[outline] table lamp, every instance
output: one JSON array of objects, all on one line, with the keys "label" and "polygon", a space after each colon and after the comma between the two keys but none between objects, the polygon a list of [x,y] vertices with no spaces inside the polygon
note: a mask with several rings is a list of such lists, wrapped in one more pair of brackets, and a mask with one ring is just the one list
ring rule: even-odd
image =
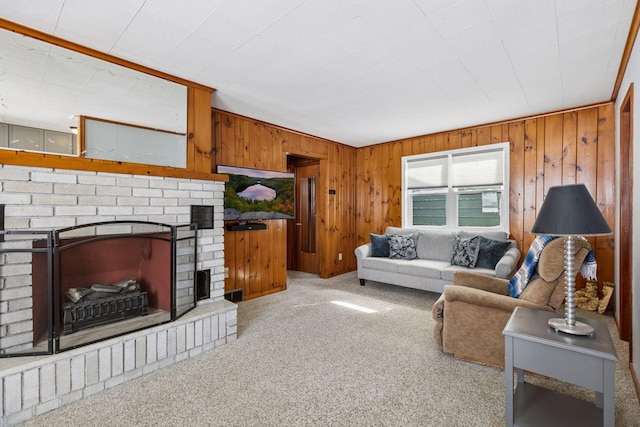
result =
[{"label": "table lamp", "polygon": [[595,331],[591,326],[575,320],[575,278],[577,273],[574,265],[575,247],[575,236],[591,236],[612,234],[611,230],[587,189],[583,184],[574,184],[572,185],[555,186],[550,188],[539,211],[535,222],[531,230],[531,234],[542,234],[556,236],[566,236],[564,247],[565,286],[566,309],[564,318],[553,318],[548,321],[549,325],[556,330],[575,335],[591,335]]}]

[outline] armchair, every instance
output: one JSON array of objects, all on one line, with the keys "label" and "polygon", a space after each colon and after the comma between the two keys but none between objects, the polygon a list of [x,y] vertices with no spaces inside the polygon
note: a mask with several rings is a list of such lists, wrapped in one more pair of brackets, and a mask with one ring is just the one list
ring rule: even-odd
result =
[{"label": "armchair", "polygon": [[[504,362],[504,339],[502,332],[515,307],[519,306],[548,311],[555,311],[563,304],[565,281],[564,258],[564,237],[555,239],[548,243],[541,252],[537,267],[527,286],[518,298],[512,298],[509,294],[508,286],[509,280],[462,271],[454,273],[453,285],[446,285],[442,294],[433,306],[432,313],[435,321],[434,336],[435,342],[444,352],[452,353],[457,357],[503,366]],[[587,240],[577,238],[575,248],[575,271],[580,271],[580,267],[591,249]]]}]

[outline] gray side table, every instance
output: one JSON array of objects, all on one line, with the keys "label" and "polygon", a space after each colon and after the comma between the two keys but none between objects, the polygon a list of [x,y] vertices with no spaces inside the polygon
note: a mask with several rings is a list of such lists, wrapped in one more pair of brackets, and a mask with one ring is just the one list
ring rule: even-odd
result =
[{"label": "gray side table", "polygon": [[[505,376],[506,426],[530,426],[543,425],[547,427],[558,425],[578,425],[615,426],[615,363],[618,359],[607,325],[603,322],[581,318],[580,320],[596,328],[593,336],[577,336],[555,331],[547,325],[548,318],[560,316],[556,313],[516,307],[503,331],[505,338]],[[525,370],[591,389],[595,391],[595,405],[588,402],[555,392],[523,381]],[[516,368],[517,386],[514,392],[514,368]]]}]

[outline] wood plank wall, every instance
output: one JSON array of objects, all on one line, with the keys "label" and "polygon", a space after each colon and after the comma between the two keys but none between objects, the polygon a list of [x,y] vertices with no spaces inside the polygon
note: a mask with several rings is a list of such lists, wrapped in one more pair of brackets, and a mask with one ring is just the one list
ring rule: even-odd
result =
[{"label": "wood plank wall", "polygon": [[[320,277],[328,277],[354,270],[356,266],[354,252],[355,244],[355,169],[356,149],[342,144],[303,134],[256,120],[213,109],[214,162],[219,165],[266,169],[277,171],[287,171],[287,154],[320,160],[320,178],[317,188],[319,196],[317,210],[319,230]],[[257,237],[258,231],[234,232],[225,231],[225,264],[229,269],[229,277],[225,282],[225,291],[243,288],[245,300],[286,288],[286,267],[287,253],[286,220],[268,220],[266,238]],[[329,195],[329,189],[336,190],[334,195]],[[260,263],[263,268],[256,268],[256,263]],[[339,261],[339,252],[344,256]]]},{"label": "wood plank wall", "polygon": [[[614,158],[615,128],[614,103],[607,104],[497,124],[469,128],[405,139],[358,149],[356,155],[356,204],[355,208],[356,246],[369,241],[368,233],[383,233],[388,225],[401,226],[401,158],[404,156],[509,141],[511,146],[510,159],[510,237],[516,240],[524,255],[535,237],[529,233],[545,194],[550,186],[574,183],[584,183],[591,193],[611,228],[614,229],[615,192],[615,162]],[[613,281],[614,261],[614,235],[589,239],[596,252],[599,281]]]}]

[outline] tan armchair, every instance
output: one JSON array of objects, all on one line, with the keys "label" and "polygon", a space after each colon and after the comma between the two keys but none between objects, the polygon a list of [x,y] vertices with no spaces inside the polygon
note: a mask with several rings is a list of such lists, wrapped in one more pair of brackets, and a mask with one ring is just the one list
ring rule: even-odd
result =
[{"label": "tan armchair", "polygon": [[[564,264],[564,238],[557,238],[547,244],[540,255],[537,269],[519,298],[514,298],[509,295],[508,286],[509,280],[486,276],[469,272],[456,272],[453,279],[453,284],[445,286],[442,294],[433,307],[433,316],[436,322],[434,336],[436,344],[448,353],[452,353],[458,357],[504,366],[504,338],[502,332],[515,307],[519,306],[555,312],[562,304],[564,299],[565,277]],[[584,260],[591,248],[587,240],[576,239],[575,271],[579,271]]]}]

